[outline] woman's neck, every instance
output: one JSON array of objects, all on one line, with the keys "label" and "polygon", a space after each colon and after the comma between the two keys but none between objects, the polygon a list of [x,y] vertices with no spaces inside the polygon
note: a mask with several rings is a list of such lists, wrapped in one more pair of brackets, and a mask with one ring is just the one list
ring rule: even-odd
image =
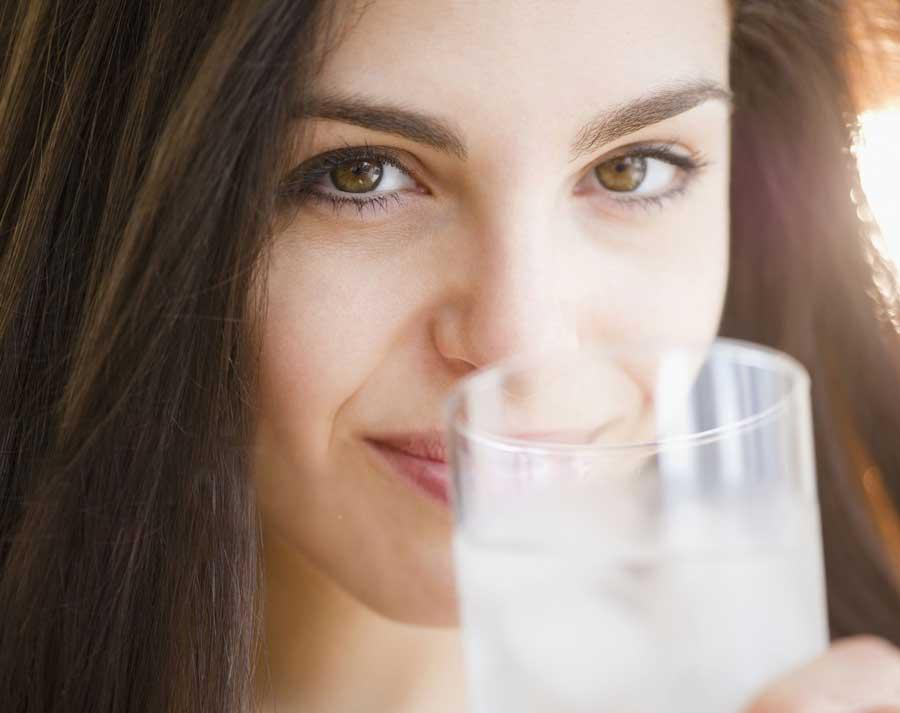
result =
[{"label": "woman's neck", "polygon": [[266,533],[265,639],[256,682],[262,713],[296,713],[314,710],[318,713],[354,713],[364,710],[378,710],[387,713],[457,713],[464,708],[463,685],[457,629],[434,629],[401,624],[382,617],[353,598],[279,536]]}]

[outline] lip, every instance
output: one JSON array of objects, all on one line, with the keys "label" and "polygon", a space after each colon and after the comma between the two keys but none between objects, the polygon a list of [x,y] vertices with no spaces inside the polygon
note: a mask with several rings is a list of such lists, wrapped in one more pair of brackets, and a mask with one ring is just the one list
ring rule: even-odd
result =
[{"label": "lip", "polygon": [[[419,492],[431,498],[446,508],[450,508],[450,483],[446,440],[442,431],[433,429],[429,431],[401,433],[365,438],[366,442],[377,455],[380,461],[385,464],[404,481],[411,485]],[[585,429],[572,429],[514,434],[516,438],[524,440],[570,442],[579,443],[590,442],[598,433],[606,428],[606,424],[585,434]]]},{"label": "lip", "polygon": [[394,472],[419,492],[426,495],[446,508],[450,507],[449,478],[449,468],[447,462],[447,448],[443,434],[439,431],[428,431],[416,433],[396,434],[365,439],[367,443],[390,468]]}]

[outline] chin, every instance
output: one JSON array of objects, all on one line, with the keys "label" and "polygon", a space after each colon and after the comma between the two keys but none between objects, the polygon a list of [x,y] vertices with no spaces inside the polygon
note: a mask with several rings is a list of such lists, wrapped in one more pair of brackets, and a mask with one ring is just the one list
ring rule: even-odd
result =
[{"label": "chin", "polygon": [[459,624],[458,607],[455,600],[442,607],[433,606],[426,608],[420,607],[398,606],[382,608],[369,607],[378,614],[393,621],[411,626],[448,629],[457,628]]},{"label": "chin", "polygon": [[437,628],[455,628],[459,626],[459,609],[456,588],[452,575],[439,582],[434,582],[432,586],[423,585],[421,580],[411,580],[399,586],[395,584],[382,591],[350,592],[355,598],[374,612],[383,617],[399,623],[415,626]]}]

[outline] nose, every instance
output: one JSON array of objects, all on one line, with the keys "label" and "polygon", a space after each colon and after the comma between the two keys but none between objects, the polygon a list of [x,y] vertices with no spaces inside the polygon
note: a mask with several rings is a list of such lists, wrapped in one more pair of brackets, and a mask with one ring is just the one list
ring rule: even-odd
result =
[{"label": "nose", "polygon": [[515,355],[578,346],[577,314],[571,280],[567,280],[564,256],[554,236],[539,227],[543,223],[532,219],[528,225],[511,225],[488,234],[483,233],[473,242],[477,247],[473,259],[467,261],[465,274],[458,283],[459,287],[440,307],[434,323],[434,341],[442,357],[457,368],[476,368]]}]

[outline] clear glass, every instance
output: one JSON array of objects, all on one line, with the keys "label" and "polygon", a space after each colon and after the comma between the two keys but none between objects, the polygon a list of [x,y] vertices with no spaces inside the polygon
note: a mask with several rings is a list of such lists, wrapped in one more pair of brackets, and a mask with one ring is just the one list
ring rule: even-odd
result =
[{"label": "clear glass", "polygon": [[776,351],[745,342],[719,339],[702,344],[626,344],[520,357],[476,373],[461,382],[446,406],[455,527],[454,548],[471,713],[739,713],[763,685],[823,652],[829,642],[807,374],[798,362]]}]

